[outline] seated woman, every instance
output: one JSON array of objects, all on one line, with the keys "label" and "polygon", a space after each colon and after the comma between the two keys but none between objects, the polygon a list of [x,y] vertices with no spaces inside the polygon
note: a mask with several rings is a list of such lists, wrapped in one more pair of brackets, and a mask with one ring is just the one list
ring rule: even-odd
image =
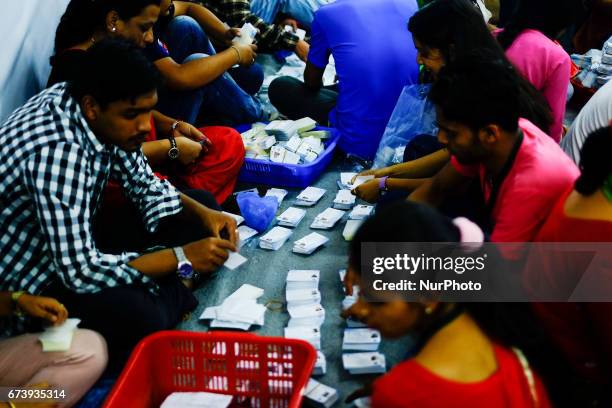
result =
[{"label": "seated woman", "polygon": [[[507,61],[502,50],[491,35],[479,9],[469,0],[436,0],[417,12],[409,21],[408,28],[412,34],[417,53],[417,62],[424,67],[426,81],[435,81],[438,74],[444,66],[474,53],[475,49],[482,54]],[[448,161],[450,156],[434,139],[427,142],[427,136],[414,138],[414,143],[406,147],[406,154],[414,150],[415,144],[421,146],[425,140],[430,156],[425,149],[421,153],[424,157],[389,167],[364,171],[359,175],[374,175],[375,179],[359,186],[354,192],[359,197],[370,202],[378,201],[381,191],[399,191],[399,196],[404,197],[419,186],[428,178],[436,174]],[[550,109],[542,96],[531,84],[521,77],[519,81],[521,87],[523,104],[521,117],[528,119],[541,129],[550,129],[551,125]]]},{"label": "seated woman", "polygon": [[[585,142],[581,154],[580,168],[581,174],[573,188],[563,195],[534,241],[550,243],[612,242],[612,163],[608,157],[612,147],[612,128],[608,126],[591,133]],[[600,387],[600,391],[606,387],[608,396],[612,371],[612,325],[609,319],[612,308],[612,303],[534,303],[533,307],[545,330],[579,376]],[[555,250],[552,259],[546,258],[544,265],[540,264],[542,256],[533,259],[534,264],[528,264],[525,281],[528,288],[537,288],[540,284],[548,289],[563,290],[564,282],[571,282],[570,292],[577,295],[575,282],[592,280],[597,283],[597,264],[591,264],[588,276],[582,276],[586,269],[581,253],[561,254]],[[600,289],[605,290],[610,286],[605,282]],[[587,253],[589,264],[593,257]],[[610,257],[603,256],[609,263]],[[590,293],[595,298],[599,297],[594,293]]]},{"label": "seated woman", "polygon": [[[432,299],[419,302],[407,302],[394,293],[389,292],[380,302],[368,302],[364,296],[373,295],[372,290],[360,285],[360,299],[344,314],[362,321],[388,338],[397,338],[408,334],[419,335],[420,347],[416,355],[397,365],[372,384],[372,406],[389,408],[404,407],[434,408],[441,407],[465,408],[494,407],[551,407],[547,394],[539,378],[532,370],[523,354],[517,349],[511,349],[485,327],[483,318],[480,322],[481,310],[490,309],[489,305],[442,303]],[[429,207],[407,202],[399,202],[393,204],[366,221],[359,230],[351,243],[346,284],[349,291],[354,284],[362,284],[361,244],[367,242],[464,242],[473,245],[483,240],[483,235],[477,226],[464,219],[450,220]],[[380,292],[373,296],[380,299]]]},{"label": "seated woman", "polygon": [[[153,118],[155,131],[143,145],[143,150],[152,165],[160,173],[167,174],[176,185],[184,189],[201,189],[212,193],[219,204],[225,201],[232,192],[244,159],[244,146],[239,134],[231,128],[215,126],[206,127],[199,130],[190,124],[154,111]],[[74,79],[82,66],[86,51],[94,42],[109,37],[123,37],[142,46],[153,41],[152,28],[159,13],[159,0],[141,0],[129,2],[98,0],[97,7],[91,7],[91,1],[72,0],[61,20],[56,33],[56,55],[51,59],[52,71],[49,80],[49,86],[57,82]],[[142,31],[143,23],[147,30]]]},{"label": "seated woman", "polygon": [[[36,403],[36,407],[70,407],[76,404],[96,381],[105,369],[107,361],[107,352],[105,340],[97,333],[89,330],[78,329],[75,333],[69,350],[62,352],[43,352],[41,344],[38,339],[41,333],[31,334],[23,334],[8,338],[0,338],[0,387],[21,388],[52,388],[65,391],[66,399],[58,403]],[[17,313],[55,325],[61,325],[66,319],[69,313],[62,304],[52,298],[31,295],[23,292],[0,292],[0,319],[6,319]],[[17,408],[28,406],[17,402],[11,402],[7,405]]]},{"label": "seated woman", "polygon": [[497,35],[497,39],[504,50],[508,58],[516,67],[544,96],[552,111],[553,117],[553,123],[549,135],[559,143],[563,135],[563,121],[565,114],[568,90],[570,84],[571,60],[566,51],[555,41],[572,22],[575,15],[575,3],[580,3],[572,0],[541,0],[537,1],[521,0],[512,16]]}]

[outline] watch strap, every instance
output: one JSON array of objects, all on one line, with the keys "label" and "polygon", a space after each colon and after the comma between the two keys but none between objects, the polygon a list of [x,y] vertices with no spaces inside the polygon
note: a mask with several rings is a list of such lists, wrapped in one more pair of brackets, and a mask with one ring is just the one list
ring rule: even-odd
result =
[{"label": "watch strap", "polygon": [[388,176],[385,176],[379,179],[379,190],[382,191],[386,191],[388,190],[387,186],[387,182]]},{"label": "watch strap", "polygon": [[185,262],[189,262],[186,256],[182,247],[178,246],[173,248],[173,251],[177,259],[178,264]]}]

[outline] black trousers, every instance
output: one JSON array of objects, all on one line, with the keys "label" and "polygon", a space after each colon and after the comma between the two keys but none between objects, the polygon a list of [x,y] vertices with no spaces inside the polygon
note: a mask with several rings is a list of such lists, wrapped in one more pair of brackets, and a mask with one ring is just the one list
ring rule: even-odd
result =
[{"label": "black trousers", "polygon": [[[110,359],[108,373],[115,374],[119,372],[136,344],[144,337],[155,332],[174,328],[182,319],[184,315],[195,308],[198,303],[192,292],[183,285],[176,274],[170,274],[156,282],[159,288],[158,293],[152,293],[145,285],[137,284],[108,288],[95,293],[78,293],[68,290],[61,282],[57,281],[44,291],[43,295],[56,298],[68,308],[71,317],[77,317],[82,320],[80,327],[92,329],[100,333],[108,343]],[[161,220],[157,233],[147,234],[136,209],[128,205],[117,209],[101,208],[94,223],[94,235],[98,246],[104,253],[117,253],[125,251],[133,251],[140,252],[155,245],[173,247],[207,237],[207,232],[184,212]],[[212,195],[204,191],[195,190],[184,192],[206,206],[219,209]]]},{"label": "black trousers", "polygon": [[310,90],[303,82],[291,77],[281,77],[276,79],[270,84],[268,92],[269,98],[272,104],[284,115],[290,119],[295,120],[308,116],[323,125],[328,125],[329,121],[329,113],[335,107],[338,95],[337,86],[324,87],[317,91]]}]

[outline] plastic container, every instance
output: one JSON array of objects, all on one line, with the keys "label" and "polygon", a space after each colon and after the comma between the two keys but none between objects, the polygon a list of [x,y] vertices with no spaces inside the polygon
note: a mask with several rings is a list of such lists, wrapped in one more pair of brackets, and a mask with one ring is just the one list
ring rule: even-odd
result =
[{"label": "plastic container", "polygon": [[[271,162],[247,158],[245,160],[239,176],[239,181],[279,187],[288,187],[303,188],[310,185],[322,174],[333,158],[333,154],[339,139],[339,133],[336,129],[318,126],[313,130],[326,130],[331,132],[331,137],[324,141],[325,149],[316,160],[310,163],[295,165]],[[241,133],[250,129],[250,125],[236,127],[236,130]]]},{"label": "plastic container", "polygon": [[253,334],[216,331],[212,332],[162,331],[147,337],[138,344],[103,406],[107,408],[158,408],[166,397],[173,392],[195,392],[202,391],[236,396],[231,404],[249,407],[279,407],[296,408],[300,406],[303,394],[316,360],[316,351],[309,343],[299,340],[258,336]]}]

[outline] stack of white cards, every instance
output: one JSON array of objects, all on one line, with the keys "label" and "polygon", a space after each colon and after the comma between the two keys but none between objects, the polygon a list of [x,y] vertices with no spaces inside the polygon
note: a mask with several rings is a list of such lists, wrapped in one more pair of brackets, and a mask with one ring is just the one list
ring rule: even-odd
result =
[{"label": "stack of white cards", "polygon": [[271,188],[266,192],[265,197],[274,197],[278,200],[279,206],[283,203],[282,202],[288,193],[288,191],[283,189],[273,188]]},{"label": "stack of white cards", "polygon": [[343,354],[342,359],[344,368],[352,374],[367,374],[386,373],[386,363],[385,356],[378,352],[365,352],[359,353]]},{"label": "stack of white cards", "polygon": [[293,252],[305,255],[310,255],[320,247],[324,245],[329,242],[329,238],[317,233],[312,233],[294,242]]},{"label": "stack of white cards", "polygon": [[227,408],[231,403],[233,399],[233,395],[228,395],[203,392],[176,392],[169,395],[164,401],[161,406],[161,408]]},{"label": "stack of white cards", "polygon": [[319,327],[310,327],[297,326],[293,327],[286,327],[284,330],[284,337],[289,338],[303,340],[309,343],[317,350],[321,350],[321,336]]},{"label": "stack of white cards", "polygon": [[319,304],[311,304],[302,306],[288,307],[288,312],[290,316],[290,319],[287,327],[320,327],[323,323],[325,319],[325,309]]},{"label": "stack of white cards", "polygon": [[310,228],[315,229],[330,229],[334,227],[337,222],[341,220],[345,213],[345,211],[340,210],[332,208],[328,208],[316,216]]},{"label": "stack of white cards", "polygon": [[343,309],[346,310],[348,309],[356,303],[358,299],[359,295],[359,288],[356,284],[353,287],[353,294],[351,295],[346,295],[342,302]]},{"label": "stack of white cards", "polygon": [[320,274],[320,270],[289,270],[286,281],[286,291],[299,290],[305,289],[307,290],[318,289]]},{"label": "stack of white cards", "polygon": [[227,215],[231,217],[236,221],[236,225],[238,226],[244,222],[244,218],[240,215],[238,215],[223,211],[223,214]]},{"label": "stack of white cards", "polygon": [[247,258],[246,258],[237,252],[231,252],[230,250],[228,257],[223,266],[231,270],[235,270],[236,269],[242,265],[247,262]]},{"label": "stack of white cards", "polygon": [[302,220],[306,214],[305,210],[293,207],[290,207],[277,217],[280,226],[290,227],[292,228],[297,227]]},{"label": "stack of white cards", "polygon": [[42,345],[43,352],[51,352],[66,351],[70,349],[74,333],[81,320],[74,318],[67,319],[63,324],[56,326],[52,326],[45,329],[43,333],[38,337]]},{"label": "stack of white cards", "polygon": [[247,45],[252,44],[258,32],[257,28],[256,28],[250,23],[245,23],[240,30],[240,35],[234,38],[231,42],[243,45]]},{"label": "stack of white cards", "polygon": [[[350,172],[342,172],[340,175],[340,179],[338,182],[339,187],[342,189],[347,189],[351,190],[367,181],[371,180],[375,178],[373,175],[363,176],[357,176],[358,173]],[[355,180],[353,183],[352,180],[355,176]]]},{"label": "stack of white cards", "polygon": [[317,407],[326,408],[330,408],[338,401],[339,395],[336,389],[323,384],[313,379],[310,379],[306,387],[305,391],[304,396],[308,401],[310,403]]},{"label": "stack of white cards", "polygon": [[326,358],[324,354],[320,351],[317,351],[317,357],[314,368],[313,369],[312,375],[325,375],[326,373]]},{"label": "stack of white cards", "polygon": [[367,328],[349,328],[344,330],[344,335],[342,347],[343,351],[377,351],[381,341],[381,335],[378,330]]},{"label": "stack of white cards", "polygon": [[292,230],[282,227],[274,227],[268,232],[264,236],[260,237],[259,246],[263,249],[267,249],[276,251],[282,247],[292,234]]},{"label": "stack of white cards", "polygon": [[302,139],[299,135],[295,135],[284,145],[285,149],[294,153],[298,155],[307,163],[313,162],[324,151],[324,147],[320,139],[312,137]]},{"label": "stack of white cards", "polygon": [[294,290],[287,290],[286,295],[287,307],[290,308],[315,304],[315,305],[320,304],[321,300],[321,295],[319,289],[296,289]]},{"label": "stack of white cards", "polygon": [[272,162],[288,164],[292,164],[294,165],[299,164],[301,157],[297,154],[288,150],[280,145],[275,145],[271,148],[269,157]]},{"label": "stack of white cards", "polygon": [[236,291],[224,300],[221,305],[206,308],[199,319],[208,320],[212,320],[210,326],[214,328],[227,328],[244,330],[248,330],[251,325],[256,325],[263,326],[266,308],[264,305],[257,303],[257,299],[261,297],[264,293],[263,289],[248,284],[244,284]]},{"label": "stack of white cards", "polygon": [[354,220],[362,220],[368,217],[372,214],[374,208],[373,206],[365,205],[358,205],[353,208],[353,209],[349,215],[349,219]]},{"label": "stack of white cards", "polygon": [[242,248],[247,242],[249,242],[247,241],[259,233],[255,230],[245,225],[240,225],[237,229],[239,240],[238,248]]},{"label": "stack of white cards", "polygon": [[325,189],[310,186],[303,190],[297,197],[296,205],[301,206],[309,207],[314,205],[325,195],[326,191]]},{"label": "stack of white cards", "polygon": [[352,190],[343,189],[339,190],[333,202],[334,208],[342,210],[349,210],[355,205],[356,197],[351,191]]},{"label": "stack of white cards", "polygon": [[359,229],[365,220],[364,219],[358,220],[349,219],[345,225],[344,229],[342,234],[344,239],[347,241],[352,241],[356,233]]}]

